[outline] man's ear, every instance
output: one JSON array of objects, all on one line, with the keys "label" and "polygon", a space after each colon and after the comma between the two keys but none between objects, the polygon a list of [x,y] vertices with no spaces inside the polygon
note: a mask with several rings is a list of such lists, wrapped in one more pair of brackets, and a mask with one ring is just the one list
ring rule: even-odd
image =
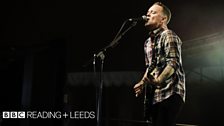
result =
[{"label": "man's ear", "polygon": [[167,23],[167,18],[168,20],[167,16],[163,16],[162,19],[163,24],[164,22]]}]

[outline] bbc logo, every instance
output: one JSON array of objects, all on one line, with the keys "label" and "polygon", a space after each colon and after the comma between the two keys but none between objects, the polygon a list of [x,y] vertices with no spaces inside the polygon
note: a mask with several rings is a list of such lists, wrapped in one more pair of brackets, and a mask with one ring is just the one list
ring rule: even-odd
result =
[{"label": "bbc logo", "polygon": [[20,118],[25,118],[25,112],[24,111],[20,111],[16,112],[18,111],[14,111],[8,112],[10,111],[6,111],[2,112],[2,117],[6,119],[9,118],[7,119],[11,118],[13,119]]}]

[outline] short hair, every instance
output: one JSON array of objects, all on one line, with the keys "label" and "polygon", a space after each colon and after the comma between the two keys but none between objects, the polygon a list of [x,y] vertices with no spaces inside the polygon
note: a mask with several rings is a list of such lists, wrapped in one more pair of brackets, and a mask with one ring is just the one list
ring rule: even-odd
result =
[{"label": "short hair", "polygon": [[171,12],[169,8],[167,6],[160,2],[157,2],[152,5],[158,5],[162,7],[163,8],[163,12],[167,17],[167,25],[170,21],[171,17]]}]

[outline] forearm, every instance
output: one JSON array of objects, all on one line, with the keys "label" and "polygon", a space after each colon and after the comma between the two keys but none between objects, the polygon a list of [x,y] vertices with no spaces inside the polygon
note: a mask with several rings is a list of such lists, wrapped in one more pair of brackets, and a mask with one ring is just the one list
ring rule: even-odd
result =
[{"label": "forearm", "polygon": [[162,72],[156,79],[157,83],[160,85],[167,79],[171,76],[172,76],[175,70],[171,65],[167,65]]}]

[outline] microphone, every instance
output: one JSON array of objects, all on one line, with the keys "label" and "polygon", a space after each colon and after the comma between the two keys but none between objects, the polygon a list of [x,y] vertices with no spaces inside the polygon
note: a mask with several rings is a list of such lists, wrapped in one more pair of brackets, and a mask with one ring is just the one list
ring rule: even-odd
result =
[{"label": "microphone", "polygon": [[147,16],[143,15],[143,16],[136,18],[131,18],[127,20],[131,21],[147,21],[148,20]]}]

